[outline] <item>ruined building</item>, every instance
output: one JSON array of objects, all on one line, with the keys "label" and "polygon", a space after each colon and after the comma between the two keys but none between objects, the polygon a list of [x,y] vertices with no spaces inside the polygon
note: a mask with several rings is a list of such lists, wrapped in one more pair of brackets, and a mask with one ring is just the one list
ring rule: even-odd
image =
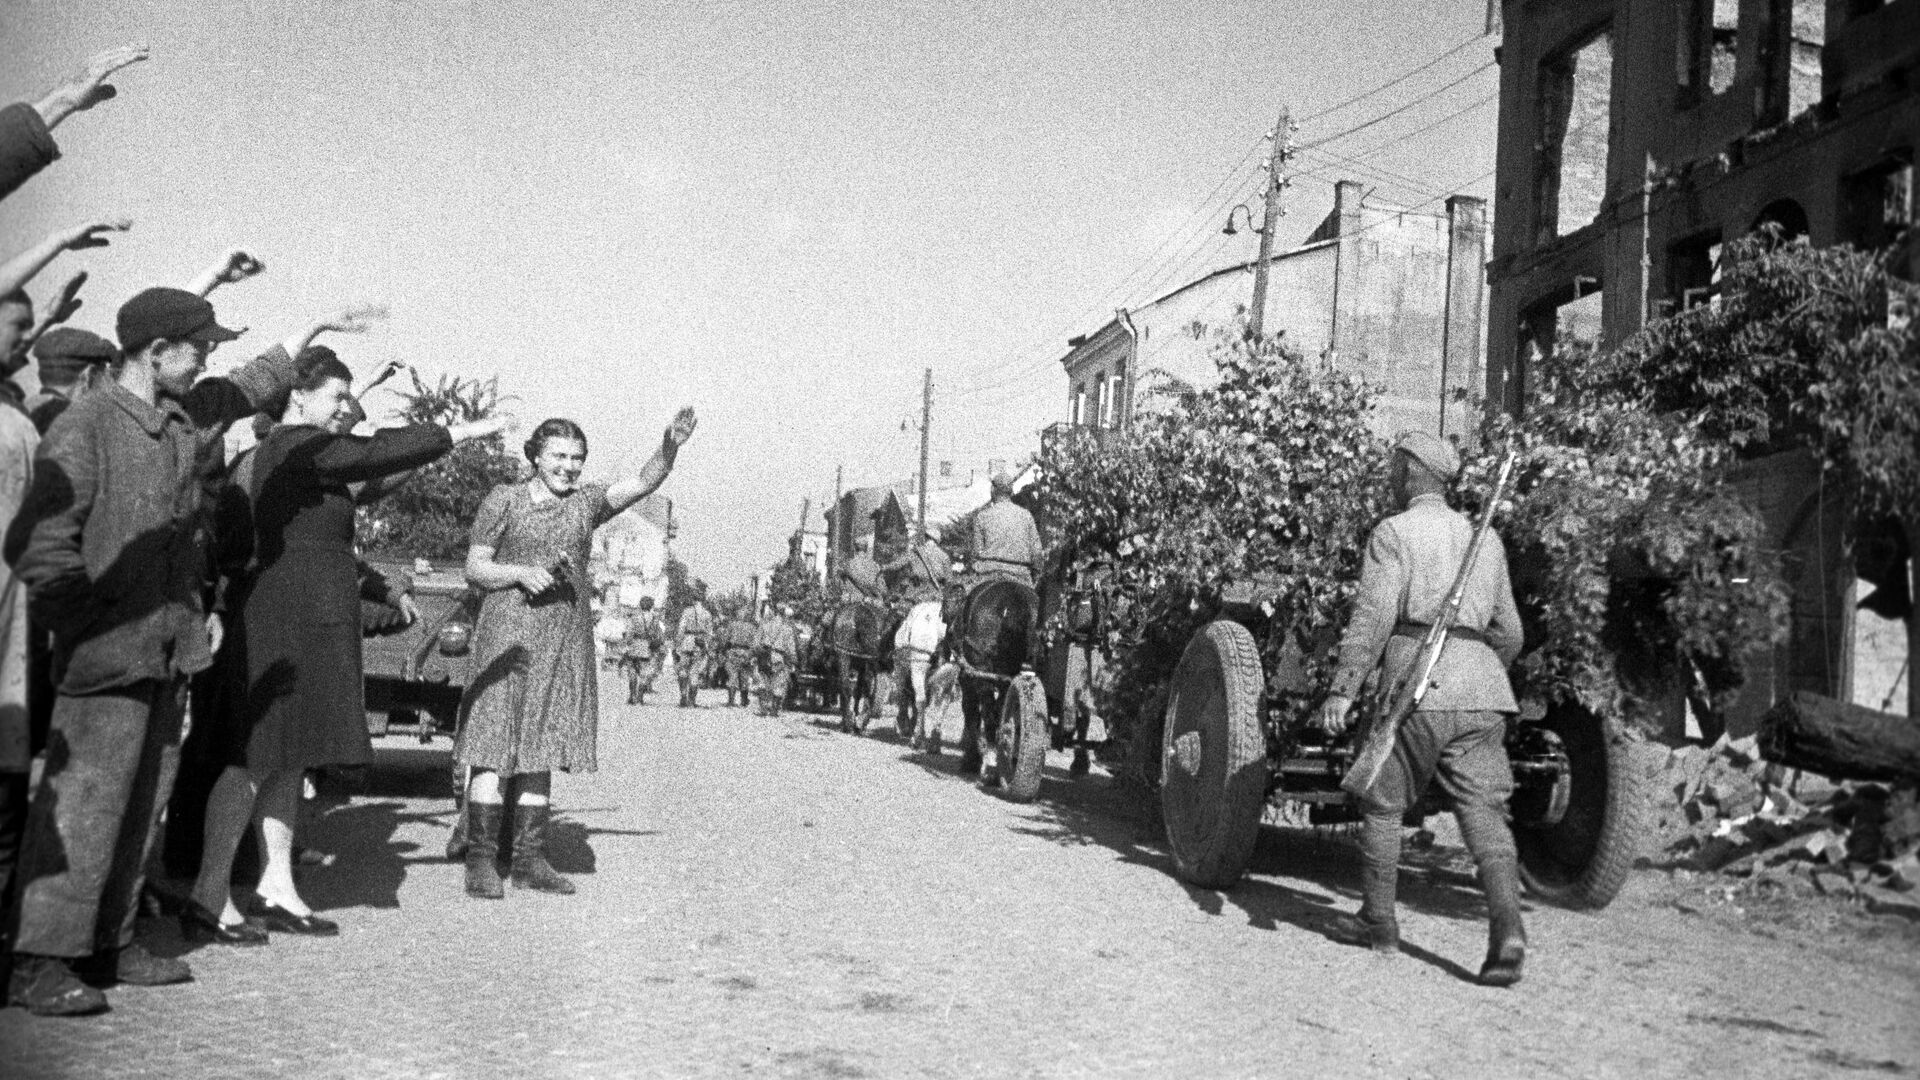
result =
[{"label": "ruined building", "polygon": [[[1657,315],[1713,299],[1718,246],[1766,221],[1818,244],[1882,245],[1913,218],[1913,152],[1920,139],[1920,0],[1505,0],[1486,389],[1490,403],[1517,408],[1531,362],[1568,334],[1615,343]],[[1842,515],[1823,502],[1816,471],[1781,462],[1747,484],[1786,554],[1795,590],[1794,639],[1758,682],[1736,721],[1745,724],[1774,697],[1796,688],[1852,697],[1851,574],[1835,561]]]}]

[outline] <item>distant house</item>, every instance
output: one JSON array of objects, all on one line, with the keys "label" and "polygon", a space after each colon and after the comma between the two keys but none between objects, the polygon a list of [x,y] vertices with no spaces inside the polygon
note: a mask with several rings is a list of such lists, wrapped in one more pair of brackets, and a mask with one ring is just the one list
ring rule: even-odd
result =
[{"label": "distant house", "polygon": [[[1485,381],[1482,344],[1483,278],[1487,239],[1484,200],[1463,196],[1449,197],[1441,213],[1424,213],[1381,204],[1368,198],[1357,181],[1337,183],[1335,209],[1302,245],[1271,256],[1264,327],[1270,332],[1283,331],[1295,348],[1385,387],[1375,423],[1382,435],[1415,428],[1442,434],[1463,432],[1474,419],[1458,391],[1479,392]],[[1135,412],[1163,408],[1183,394],[1213,384],[1212,336],[1195,334],[1196,325],[1224,326],[1251,298],[1253,261],[1211,272],[1135,309],[1118,311],[1115,318],[1088,335],[1074,338],[1061,362],[1068,377],[1067,426],[1124,429]]]},{"label": "distant house", "polygon": [[796,558],[824,583],[826,579],[828,538],[827,512],[817,507],[809,506],[806,519],[801,528],[790,540],[790,558]]},{"label": "distant house", "polygon": [[667,500],[659,496],[651,496],[609,521],[594,533],[590,572],[597,589],[606,591],[612,602],[634,607],[642,596],[653,596],[656,605],[664,605],[667,591],[666,568],[669,553],[667,539]]},{"label": "distant house", "polygon": [[840,559],[859,551],[872,555],[899,548],[907,539],[911,517],[904,505],[898,487],[890,485],[850,489],[843,494],[838,505],[828,510],[826,523],[831,547]]}]

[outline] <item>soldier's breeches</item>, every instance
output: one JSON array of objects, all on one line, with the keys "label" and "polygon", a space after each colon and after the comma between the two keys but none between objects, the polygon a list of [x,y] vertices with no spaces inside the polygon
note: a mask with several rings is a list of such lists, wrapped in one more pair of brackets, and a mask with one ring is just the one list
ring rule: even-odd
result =
[{"label": "soldier's breeches", "polygon": [[1418,802],[1430,783],[1438,783],[1456,808],[1483,807],[1501,816],[1514,785],[1505,747],[1506,714],[1488,711],[1423,711],[1414,713],[1401,727],[1394,751],[1364,801],[1366,811],[1403,813]]}]

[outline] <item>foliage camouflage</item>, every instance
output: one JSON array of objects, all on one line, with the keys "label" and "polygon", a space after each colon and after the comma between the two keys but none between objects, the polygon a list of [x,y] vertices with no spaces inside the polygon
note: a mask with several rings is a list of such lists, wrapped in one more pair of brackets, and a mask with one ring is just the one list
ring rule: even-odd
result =
[{"label": "foliage camouflage", "polygon": [[824,614],[826,603],[824,588],[817,574],[809,570],[801,560],[789,559],[777,566],[770,577],[767,590],[767,599],[775,604],[792,606],[796,623],[809,626],[816,624]]},{"label": "foliage camouflage", "polygon": [[[1268,686],[1283,725],[1304,717],[1331,678],[1334,645],[1353,593],[1366,534],[1387,512],[1387,444],[1366,426],[1379,390],[1296,352],[1279,335],[1256,343],[1236,328],[1216,335],[1217,386],[1186,395],[1168,413],[1136,417],[1128,430],[1070,434],[1053,442],[1041,460],[1039,488],[1071,571],[1110,560],[1117,593],[1108,632],[1119,672],[1107,710],[1122,750],[1135,726],[1144,742],[1131,760],[1150,771],[1164,686],[1193,631],[1216,616],[1223,584],[1257,579],[1283,633],[1262,643],[1269,669],[1293,672]],[[1467,461],[1457,506],[1476,513],[1474,494],[1488,490],[1498,455],[1510,442],[1518,452],[1517,480],[1497,522],[1512,559],[1530,650],[1516,670],[1522,692],[1540,700],[1575,701],[1606,715],[1652,719],[1633,702],[1692,668],[1711,697],[1738,686],[1744,651],[1782,637],[1786,602],[1752,514],[1711,479],[1731,452],[1726,442],[1701,433],[1698,419],[1655,415],[1622,388],[1588,386],[1592,351],[1570,347],[1538,364],[1523,419],[1491,418]]]},{"label": "foliage camouflage", "polygon": [[[417,557],[445,560],[465,558],[472,523],[484,497],[496,486],[521,480],[526,474],[519,456],[508,449],[499,435],[455,445],[451,452],[420,470],[400,488],[372,506],[360,509],[355,528],[361,550],[409,559]],[[403,406],[398,417],[406,424],[452,424],[484,419],[494,414],[502,404],[496,381],[442,375],[434,385],[424,383],[417,372],[410,371],[412,390],[402,392]]]}]

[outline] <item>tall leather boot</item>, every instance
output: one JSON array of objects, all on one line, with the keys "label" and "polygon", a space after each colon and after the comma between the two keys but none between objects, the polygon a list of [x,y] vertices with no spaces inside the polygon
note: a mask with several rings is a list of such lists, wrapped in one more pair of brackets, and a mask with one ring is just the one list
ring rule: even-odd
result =
[{"label": "tall leather boot", "polygon": [[1499,810],[1490,808],[1462,808],[1459,814],[1463,837],[1475,858],[1490,915],[1488,953],[1479,976],[1480,984],[1508,988],[1521,980],[1527,941],[1521,912],[1516,852],[1508,825]]},{"label": "tall leather boot", "polygon": [[1363,903],[1357,915],[1350,923],[1337,925],[1331,935],[1343,943],[1366,947],[1380,953],[1391,954],[1399,952],[1399,937],[1396,913],[1397,879],[1401,849],[1402,814],[1390,811],[1366,813],[1361,830],[1362,878]]},{"label": "tall leather boot", "polygon": [[570,880],[556,872],[543,856],[544,842],[550,818],[550,806],[544,803],[532,805],[517,802],[514,808],[510,878],[515,887],[565,895],[575,893],[575,887]]},{"label": "tall leather boot", "polygon": [[466,877],[465,887],[468,896],[484,899],[501,899],[505,894],[496,863],[504,809],[501,803],[486,803],[469,800],[467,806],[466,850],[465,855]]}]

